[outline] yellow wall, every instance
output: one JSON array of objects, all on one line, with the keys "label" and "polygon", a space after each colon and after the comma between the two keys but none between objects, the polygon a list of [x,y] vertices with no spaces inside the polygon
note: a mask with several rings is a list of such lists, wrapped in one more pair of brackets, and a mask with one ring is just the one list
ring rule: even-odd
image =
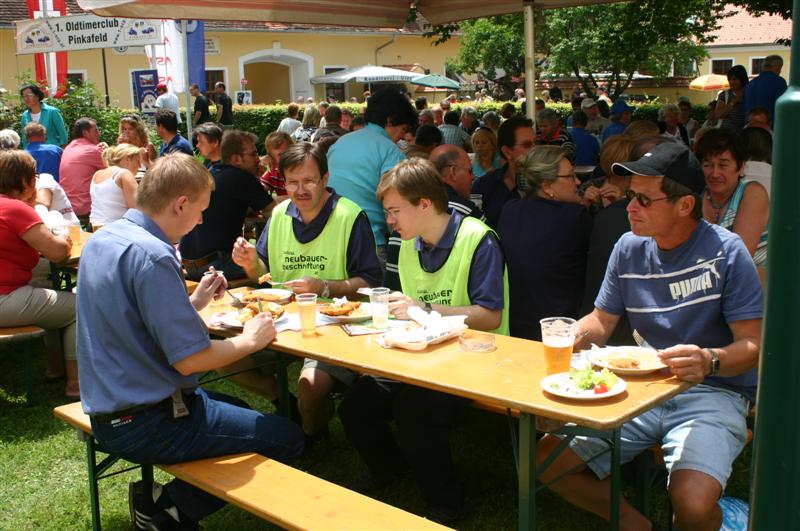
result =
[{"label": "yellow wall", "polygon": [[743,65],[750,76],[754,74],[751,71],[751,58],[762,58],[774,54],[780,55],[784,60],[784,65],[781,74],[788,81],[790,67],[789,69],[790,48],[781,46],[766,46],[734,47],[723,46],[708,48],[710,58],[704,62],[698,65],[698,75],[711,74],[711,59],[733,59],[733,65]]},{"label": "yellow wall", "polygon": [[285,102],[289,101],[290,87],[289,66],[266,62],[259,62],[245,65],[245,77],[248,81],[247,89],[252,90],[253,100],[253,104],[268,103],[272,103],[278,100]]}]

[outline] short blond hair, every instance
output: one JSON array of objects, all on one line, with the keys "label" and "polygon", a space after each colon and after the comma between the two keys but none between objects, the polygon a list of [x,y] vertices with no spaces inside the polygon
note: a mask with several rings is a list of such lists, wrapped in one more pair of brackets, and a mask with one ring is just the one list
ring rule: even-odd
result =
[{"label": "short blond hair", "polygon": [[625,135],[614,135],[605,141],[601,149],[599,159],[600,165],[606,175],[611,176],[615,174],[611,171],[611,166],[617,162],[626,162],[631,160],[631,153],[638,139]]},{"label": "short blond hair", "polygon": [[116,146],[111,146],[103,151],[102,157],[107,166],[115,166],[126,159],[140,156],[140,148],[132,144],[126,143],[122,143]]},{"label": "short blond hair", "polygon": [[561,160],[568,159],[568,151],[560,146],[543,145],[534,147],[524,156],[516,159],[516,178],[518,191],[524,197],[535,195],[542,187],[544,183],[555,181],[558,177],[558,168]]},{"label": "short blond hair", "polygon": [[377,188],[376,193],[378,200],[382,202],[384,197],[390,190],[394,190],[402,197],[414,206],[418,205],[423,198],[429,199],[439,213],[448,213],[448,199],[445,190],[445,184],[435,166],[428,160],[416,157],[409,159],[403,160],[382,176]]},{"label": "short blond hair", "polygon": [[158,158],[152,166],[148,169],[137,190],[136,204],[140,209],[154,213],[159,213],[165,210],[173,200],[181,196],[185,196],[191,201],[195,201],[204,192],[214,190],[215,184],[210,172],[197,159],[182,153],[172,153]]}]

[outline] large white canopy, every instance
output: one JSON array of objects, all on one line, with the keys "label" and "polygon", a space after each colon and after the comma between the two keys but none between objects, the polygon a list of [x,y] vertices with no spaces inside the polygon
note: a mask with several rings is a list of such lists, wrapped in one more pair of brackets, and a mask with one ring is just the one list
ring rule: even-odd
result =
[{"label": "large white canopy", "polygon": [[335,72],[325,75],[314,77],[310,80],[312,84],[337,83],[347,83],[351,81],[369,83],[375,82],[410,81],[421,76],[421,74],[408,71],[367,64],[363,66],[351,68]]}]

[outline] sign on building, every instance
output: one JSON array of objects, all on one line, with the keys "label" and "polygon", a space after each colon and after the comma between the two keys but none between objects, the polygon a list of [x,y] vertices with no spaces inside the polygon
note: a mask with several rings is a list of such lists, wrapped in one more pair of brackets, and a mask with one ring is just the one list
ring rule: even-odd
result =
[{"label": "sign on building", "polygon": [[162,43],[161,26],[160,21],[119,18],[106,18],[93,15],[79,15],[16,21],[17,54],[24,54],[104,48],[139,46]]}]

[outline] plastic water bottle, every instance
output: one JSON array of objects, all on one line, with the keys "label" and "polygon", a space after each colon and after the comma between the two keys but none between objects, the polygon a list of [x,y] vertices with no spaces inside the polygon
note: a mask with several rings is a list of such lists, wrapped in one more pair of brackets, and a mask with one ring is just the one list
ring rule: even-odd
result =
[{"label": "plastic water bottle", "polygon": [[744,501],[740,499],[732,497],[724,497],[717,502],[722,511],[723,520],[720,531],[747,531],[748,527],[749,511],[749,505]]}]

